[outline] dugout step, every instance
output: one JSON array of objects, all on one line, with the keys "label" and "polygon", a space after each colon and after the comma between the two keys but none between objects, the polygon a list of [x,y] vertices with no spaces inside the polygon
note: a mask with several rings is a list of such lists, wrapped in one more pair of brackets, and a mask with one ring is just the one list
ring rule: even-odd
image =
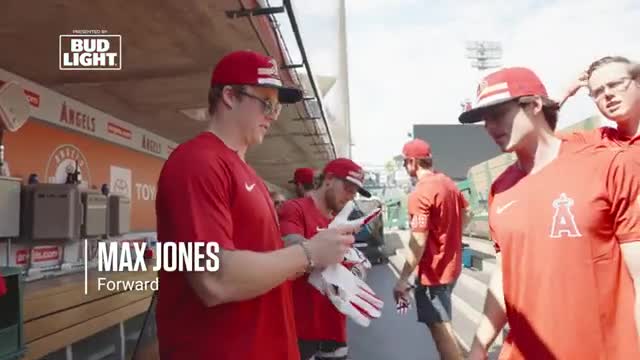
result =
[{"label": "dugout step", "polygon": [[486,295],[488,284],[483,282],[468,274],[468,273],[473,271],[469,269],[464,269],[457,282],[453,292],[456,296],[469,305],[478,312],[482,312],[483,309],[484,299]]}]

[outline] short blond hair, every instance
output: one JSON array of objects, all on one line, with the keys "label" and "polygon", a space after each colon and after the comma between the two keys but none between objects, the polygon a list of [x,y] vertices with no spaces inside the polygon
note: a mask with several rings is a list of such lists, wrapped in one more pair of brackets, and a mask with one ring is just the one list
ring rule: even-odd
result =
[{"label": "short blond hair", "polygon": [[625,64],[628,65],[629,75],[634,79],[640,78],[640,64],[632,61],[626,57],[620,56],[606,56],[597,60],[590,64],[588,68],[587,73],[589,79],[594,72],[601,67],[608,64],[615,63]]}]

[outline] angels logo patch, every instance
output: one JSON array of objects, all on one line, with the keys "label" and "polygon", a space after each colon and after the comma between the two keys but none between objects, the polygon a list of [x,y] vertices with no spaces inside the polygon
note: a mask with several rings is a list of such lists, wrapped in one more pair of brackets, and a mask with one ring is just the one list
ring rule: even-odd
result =
[{"label": "angels logo patch", "polygon": [[552,221],[552,225],[550,237],[555,238],[559,238],[563,236],[574,237],[580,237],[582,236],[576,224],[574,215],[571,210],[571,209],[574,204],[574,200],[570,198],[563,192],[558,199],[553,200],[553,207],[556,209]]},{"label": "angels logo patch", "polygon": [[50,183],[64,184],[66,182],[68,173],[74,172],[77,167],[81,177],[82,183],[91,184],[89,165],[86,158],[79,148],[70,144],[64,144],[59,146],[51,153],[46,166],[45,175],[45,179]]}]

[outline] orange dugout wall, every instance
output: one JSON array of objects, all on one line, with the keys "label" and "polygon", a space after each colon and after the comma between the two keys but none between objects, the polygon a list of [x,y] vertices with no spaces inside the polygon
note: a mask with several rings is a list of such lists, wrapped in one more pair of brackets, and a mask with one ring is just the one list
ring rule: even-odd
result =
[{"label": "orange dugout wall", "polygon": [[4,133],[5,159],[9,165],[11,176],[21,178],[26,182],[30,174],[35,173],[41,182],[62,183],[66,178],[66,167],[78,163],[83,181],[90,188],[99,189],[104,184],[108,184],[112,193],[124,194],[132,200],[131,232],[155,232],[155,202],[157,178],[165,160],[176,144],[60,94],[0,69],[0,84],[6,81],[17,81],[24,89],[31,106],[31,119],[15,133]]},{"label": "orange dugout wall", "polygon": [[31,173],[37,173],[41,182],[62,182],[66,179],[65,168],[77,160],[80,168],[82,178],[90,188],[100,189],[102,184],[109,184],[111,191],[129,196],[132,202],[131,231],[155,231],[155,212],[154,205],[157,179],[164,160],[147,155],[99,140],[58,128],[39,121],[31,120],[18,132],[5,135],[4,143],[7,150],[5,158],[9,164],[12,176],[21,178],[26,181]]}]

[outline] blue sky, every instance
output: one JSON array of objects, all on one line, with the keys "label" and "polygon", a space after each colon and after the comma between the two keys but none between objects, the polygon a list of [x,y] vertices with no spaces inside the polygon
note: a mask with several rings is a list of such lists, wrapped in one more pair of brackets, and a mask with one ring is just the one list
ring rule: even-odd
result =
[{"label": "blue sky", "polygon": [[[354,160],[369,164],[383,164],[399,152],[414,124],[456,124],[461,101],[473,96],[480,73],[470,66],[470,60],[465,58],[465,42],[475,40],[500,41],[503,48],[502,64],[506,66],[527,66],[536,71],[545,83],[551,96],[559,96],[574,78],[593,60],[606,55],[617,54],[640,60],[640,49],[637,38],[640,15],[640,2],[636,0],[566,0],[562,1],[504,0],[489,1],[471,0],[446,1],[442,0],[347,0],[347,14],[350,100]],[[336,26],[335,11],[336,0],[297,0],[295,3],[304,41],[314,73],[331,75],[335,70],[335,43],[332,34]],[[572,124],[596,113],[596,109],[583,90],[567,103],[560,115],[560,127]]]}]

